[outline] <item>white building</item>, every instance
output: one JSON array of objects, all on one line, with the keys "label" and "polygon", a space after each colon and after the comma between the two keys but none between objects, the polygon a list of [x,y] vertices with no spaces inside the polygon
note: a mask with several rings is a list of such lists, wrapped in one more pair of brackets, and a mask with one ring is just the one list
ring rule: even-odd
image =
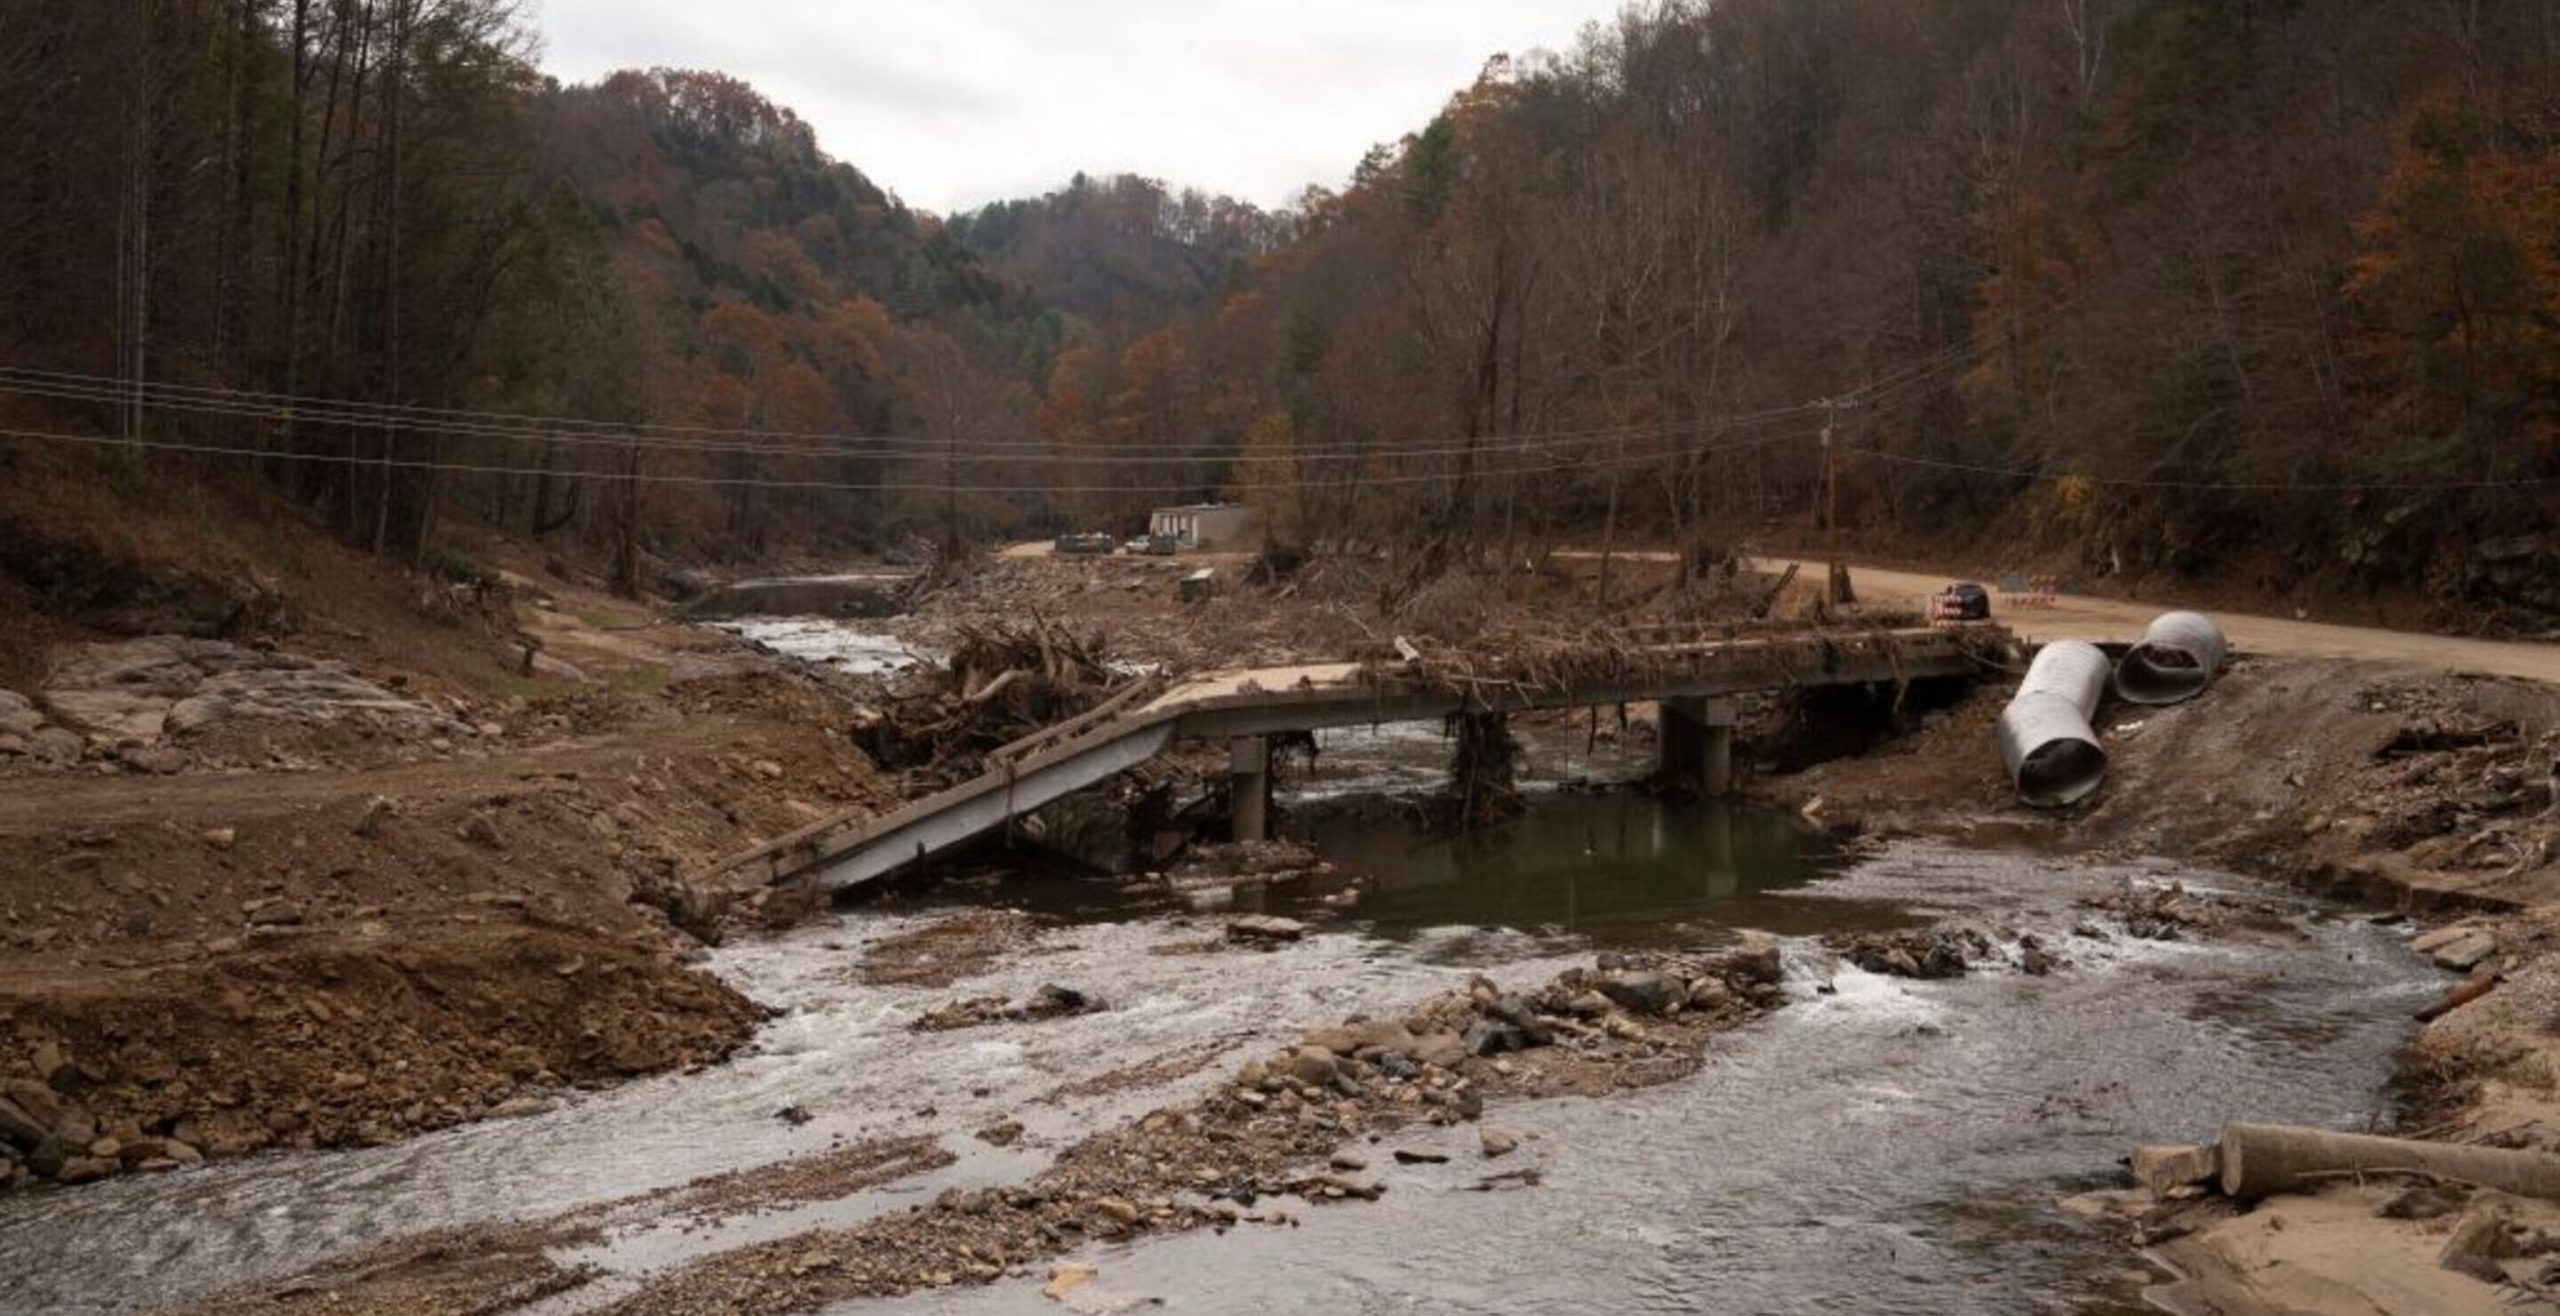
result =
[{"label": "white building", "polygon": [[1250,537],[1257,529],[1255,514],[1249,507],[1233,504],[1202,504],[1158,509],[1151,514],[1149,528],[1150,534],[1173,536],[1184,548],[1214,548],[1232,546]]}]

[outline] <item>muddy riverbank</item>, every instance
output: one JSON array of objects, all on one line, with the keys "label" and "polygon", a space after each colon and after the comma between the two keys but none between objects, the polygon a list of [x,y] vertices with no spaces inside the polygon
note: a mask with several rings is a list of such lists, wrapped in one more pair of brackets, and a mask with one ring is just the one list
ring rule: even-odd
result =
[{"label": "muddy riverbank", "polygon": [[[13,912],[39,953],[16,961],[14,1096],[83,1131],[86,1160],[126,1171],[179,1163],[168,1145],[259,1155],[0,1204],[0,1270],[31,1311],[341,1300],[340,1310],[786,1310],[955,1285],[992,1311],[1035,1302],[1054,1265],[1100,1265],[1070,1307],[1152,1296],[1212,1303],[1228,1279],[1275,1284],[1274,1310],[1461,1296],[1480,1310],[1550,1310],[1585,1289],[1641,1311],[1711,1288],[1771,1309],[2112,1311],[2138,1298],[2122,1223],[2093,1224],[2055,1205],[2067,1191],[2106,1186],[2124,1149],[2240,1116],[2337,1126],[2391,1119],[2384,1083],[2417,1006],[2453,980],[2401,949],[2406,933],[2255,889],[2241,871],[2422,909],[2535,904],[2550,862],[2527,756],[2548,717],[2536,690],[2318,663],[2242,663],[2206,702],[2110,722],[2116,774],[2092,806],[2056,817],[2011,806],[1986,731],[1996,695],[1920,715],[1917,735],[1756,788],[1780,809],[1694,809],[1605,787],[1651,761],[1643,717],[1529,726],[1530,815],[1464,842],[1417,833],[1387,796],[1438,782],[1450,747],[1431,726],[1329,736],[1281,811],[1314,860],[1234,877],[1208,866],[1046,884],[981,874],[769,937],[754,910],[668,878],[829,809],[895,796],[849,731],[865,718],[838,681],[781,676],[752,661],[618,694],[477,706],[468,739],[390,732],[270,773],[184,768],[152,800],[56,773],[34,778],[12,832],[45,887]],[[1390,1075],[1370,1060],[1333,1099],[1263,1088],[1278,1050],[1354,1015],[1458,1025],[1430,1003],[1482,976],[1524,993],[1608,956],[1673,957],[1685,988],[1746,930],[1780,934],[1789,970],[1767,1013],[1645,1015],[1575,979],[1537,1008],[1552,1045]],[[2433,1107],[2473,1136],[2538,1140],[2532,1002],[2550,928],[2507,913],[2483,921],[2506,1010],[2464,1006],[2425,1034]],[[2141,936],[2121,916],[2190,900],[2170,883],[2281,909]],[[546,612],[555,648],[593,664],[643,651],[639,632],[585,634]],[[1247,913],[1304,925],[1247,939],[1226,928]],[[82,983],[115,1003],[73,1028]],[[1393,1092],[1450,1118],[1416,1120]]]},{"label": "muddy riverbank", "polygon": [[[2517,679],[2441,675],[2378,663],[2246,657],[2198,701],[2165,709],[2104,709],[2099,730],[2111,756],[2105,788],[2087,804],[2044,813],[2018,807],[1987,746],[1997,701],[1974,699],[1874,755],[1756,784],[1759,795],[1840,830],[2034,846],[2109,856],[2165,856],[2216,864],[2410,919],[2418,929],[2459,927],[2452,956],[2440,952],[2425,1022],[2393,1058],[2403,1079],[2385,1123],[2428,1138],[2560,1152],[2560,1104],[2550,1079],[2560,1048],[2551,1024],[2560,984],[2560,689]],[[2461,1210],[2411,1219],[2345,1185],[2324,1196],[2189,1206],[2118,1200],[2122,1236],[2141,1244],[2176,1238],[2153,1255],[2193,1278],[2179,1289],[2178,1310],[2282,1313],[2353,1310],[2417,1313],[2560,1305],[2560,1288],[2531,1278],[2538,1264],[2528,1251],[2498,1279],[2437,1269],[2437,1254]],[[2140,1141],[2211,1139],[2209,1130],[2147,1130]],[[2304,1122],[2330,1128],[2357,1127],[2342,1114]],[[2403,1282],[2411,1263],[2429,1267],[2426,1285]],[[2222,1119],[2263,1118],[2235,1106]]]},{"label": "muddy riverbank", "polygon": [[[997,918],[947,907],[845,912],[822,926],[721,948],[709,964],[740,992],[782,1012],[727,1066],[576,1098],[549,1112],[363,1152],[263,1158],[92,1190],[7,1222],[0,1266],[42,1277],[35,1310],[128,1310],[229,1290],[244,1311],[331,1301],[327,1310],[806,1310],[862,1295],[935,1288],[929,1309],[1030,1309],[1057,1266],[1096,1265],[1079,1310],[1150,1296],[1192,1306],[1267,1281],[1270,1310],[1463,1298],[1473,1310],[1542,1311],[1595,1292],[1623,1310],[1686,1310],[1702,1286],[1772,1310],[1827,1303],[1853,1310],[2119,1310],[2134,1294],[2115,1235],[2058,1209],[2064,1191],[2106,1182],[2118,1144],[2162,1130],[2198,1129],[2226,1105],[2303,1120],[2380,1112],[2388,1059],[2429,979],[2392,930],[2292,902],[2258,940],[2135,938],[2102,905],[2127,884],[2233,882],[2164,865],[2110,866],[1920,843],[1860,857],[1773,813],[1740,825],[1795,840],[1698,893],[1661,874],[1636,883],[1656,904],[1581,922],[1509,917],[1470,885],[1607,883],[1613,866],[1695,870],[1706,828],[1679,806],[1604,797],[1642,847],[1535,843],[1458,856],[1404,908],[1383,888],[1346,907],[1299,899],[1307,930],[1266,950],[1225,936],[1234,910],[1269,907],[1269,883],[1240,879],[1211,910],[1058,898],[1008,886],[969,899],[1027,909]],[[1604,952],[1711,957],[1748,927],[1788,928],[1775,1011],[1740,1024],[1714,1007],[1667,1018],[1567,990],[1536,1012],[1575,1032],[1549,1047],[1472,1057],[1407,1083],[1371,1064],[1316,1102],[1269,1070],[1280,1049],[1353,1015],[1433,1024],[1432,1000],[1482,977],[1528,992]],[[1865,972],[1827,949],[1822,938],[1952,920],[1980,930],[1988,947],[1964,977],[1928,983]],[[916,1021],[957,999],[1029,1000],[1052,983],[1092,995],[1098,1009],[919,1033]],[[1379,825],[1380,853],[1437,843]],[[2030,934],[2064,967],[2028,973]]]}]

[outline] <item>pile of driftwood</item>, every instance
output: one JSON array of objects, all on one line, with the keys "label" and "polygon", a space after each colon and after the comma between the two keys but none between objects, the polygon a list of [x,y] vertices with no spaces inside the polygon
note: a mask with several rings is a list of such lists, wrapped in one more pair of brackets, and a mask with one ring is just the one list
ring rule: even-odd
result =
[{"label": "pile of driftwood", "polygon": [[1100,636],[1081,637],[1037,617],[1024,624],[997,623],[962,627],[945,663],[917,668],[902,679],[879,713],[862,731],[863,748],[886,770],[908,774],[926,785],[947,785],[983,771],[989,752],[1096,707],[1135,679],[1109,666]]}]

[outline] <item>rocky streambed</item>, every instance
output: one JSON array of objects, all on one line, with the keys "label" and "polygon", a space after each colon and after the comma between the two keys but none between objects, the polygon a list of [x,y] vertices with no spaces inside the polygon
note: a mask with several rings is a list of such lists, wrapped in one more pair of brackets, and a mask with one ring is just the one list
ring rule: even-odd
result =
[{"label": "rocky streambed", "polygon": [[[2110,1166],[2135,1142],[2202,1136],[2229,1119],[2360,1126],[2386,1113],[2382,1086],[2413,1009],[2443,987],[2394,927],[2209,870],[1921,843],[1845,846],[1781,811],[1682,808],[1586,783],[1642,769],[1641,727],[1531,729],[1529,816],[1464,841],[1420,835],[1383,795],[1437,781],[1449,747],[1428,728],[1333,736],[1291,800],[1291,827],[1319,853],[1138,880],[978,882],[716,951],[707,967],[775,1014],[731,1061],[604,1090],[500,1103],[502,1119],[347,1152],[284,1151],[0,1201],[0,1309],[400,1311],[1111,1310],[1146,1302],[1266,1309],[1659,1310],[2118,1311],[2140,1300],[2119,1224],[2084,1221],[2059,1202],[2117,1178]],[[593,956],[558,954],[528,970],[552,985],[595,981]],[[650,787],[667,763],[555,778]],[[458,843],[525,862],[462,821]],[[813,765],[738,763],[755,783]]]},{"label": "rocky streambed", "polygon": [[2213,872],[1922,844],[1846,849],[1779,812],[1691,808],[1563,783],[1642,759],[1584,736],[1531,749],[1538,805],[1520,821],[1463,842],[1420,835],[1394,810],[1355,802],[1421,776],[1446,747],[1431,735],[1334,737],[1326,766],[1290,803],[1326,860],[1189,869],[1168,883],[1020,879],[865,909],[715,951],[707,967],[775,1014],[740,1057],[381,1147],[259,1156],[0,1202],[0,1292],[9,1310],[706,1311],[1111,1309],[1152,1299],[1210,1309],[1250,1291],[1258,1309],[1695,1310],[1706,1293],[1731,1310],[2111,1311],[2139,1295],[2115,1230],[2064,1211],[2133,1141],[2203,1134],[2230,1117],[2336,1124],[2374,1115],[2410,1009],[2438,986],[2396,930]]},{"label": "rocky streambed", "polygon": [[[1228,937],[1231,914],[1097,914],[1080,923],[921,910],[867,913],[717,953],[719,973],[780,1013],[741,1060],[564,1101],[559,1108],[365,1151],[271,1156],[0,1203],[0,1263],[14,1311],[125,1311],[233,1292],[251,1309],[442,1310],[786,1311],[872,1298],[925,1310],[1037,1310],[1058,1267],[1096,1267],[1070,1305],[1156,1298],[1197,1306],[1249,1291],[1267,1311],[1416,1304],[1480,1311],[1689,1310],[1710,1289],[1736,1310],[2107,1310],[2134,1295],[2117,1240],[2055,1205],[2098,1180],[2127,1143],[2232,1116],[2331,1122],[2380,1108],[2388,1058],[2432,980],[2394,930],[2248,889],[2272,915],[2239,940],[2202,927],[2140,937],[2108,899],[2181,881],[2202,901],[2230,878],[1913,845],[1780,876],[1745,900],[1684,906],[1679,936],[1621,939],[1589,929],[1381,925],[1352,908],[1275,935]],[[1816,928],[1917,927],[1952,918],[1982,936],[1962,975],[1929,981],[1870,972],[1823,945]],[[1053,1001],[1055,986],[1095,1008],[1002,1010],[962,1028],[916,1027],[955,1000]],[[1793,933],[1740,957],[1745,927],[1784,905]],[[2028,973],[2027,935],[2063,965]]]}]

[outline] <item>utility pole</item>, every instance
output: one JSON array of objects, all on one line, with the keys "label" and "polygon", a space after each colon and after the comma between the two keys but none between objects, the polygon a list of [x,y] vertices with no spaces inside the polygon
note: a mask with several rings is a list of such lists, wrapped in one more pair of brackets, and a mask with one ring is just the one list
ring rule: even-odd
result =
[{"label": "utility pole", "polygon": [[1827,570],[1826,577],[1826,598],[1833,606],[1855,602],[1847,570],[1840,552],[1838,488],[1838,447],[1835,433],[1838,412],[1856,408],[1855,400],[1826,398],[1811,404],[1823,411],[1825,417],[1820,436],[1823,465]]},{"label": "utility pole", "polygon": [[127,125],[119,250],[119,325],[122,335],[117,372],[129,380],[122,419],[123,438],[129,444],[139,445],[144,422],[149,311],[151,194],[153,183],[153,24],[150,0],[135,0],[134,11],[134,46],[128,93],[130,119]]}]

